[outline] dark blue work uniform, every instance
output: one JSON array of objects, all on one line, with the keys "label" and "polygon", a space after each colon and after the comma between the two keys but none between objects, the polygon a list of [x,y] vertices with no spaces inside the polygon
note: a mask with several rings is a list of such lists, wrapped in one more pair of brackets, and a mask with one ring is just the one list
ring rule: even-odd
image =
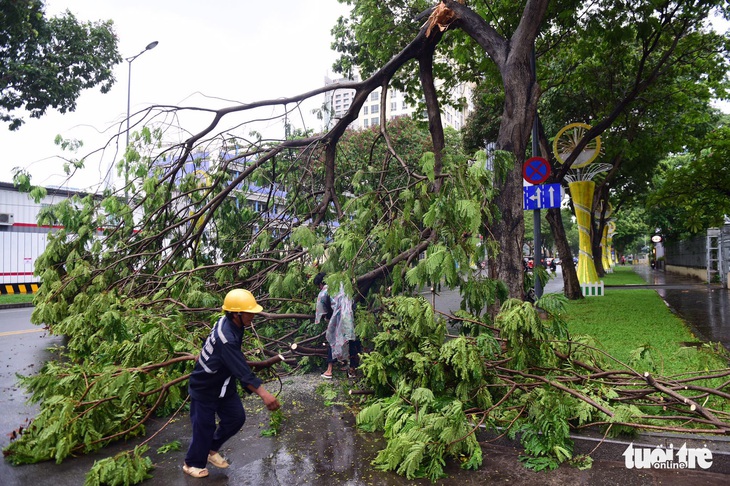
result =
[{"label": "dark blue work uniform", "polygon": [[[189,393],[191,398],[190,413],[193,430],[192,439],[184,462],[189,466],[200,468],[206,468],[209,451],[218,451],[225,442],[238,432],[245,422],[245,412],[237,391],[236,381],[240,382],[246,391],[250,393],[248,385],[258,388],[262,382],[252,372],[241,350],[243,331],[224,315],[216,324],[207,338],[189,380]],[[216,414],[220,420],[216,428]]]}]

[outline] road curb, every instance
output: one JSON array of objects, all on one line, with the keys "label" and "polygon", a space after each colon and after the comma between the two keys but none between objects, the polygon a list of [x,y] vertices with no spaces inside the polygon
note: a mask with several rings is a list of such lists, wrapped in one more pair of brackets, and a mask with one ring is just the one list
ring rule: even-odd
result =
[{"label": "road curb", "polygon": [[31,307],[35,306],[31,303],[18,303],[14,304],[0,304],[0,310],[6,309],[25,308]]}]

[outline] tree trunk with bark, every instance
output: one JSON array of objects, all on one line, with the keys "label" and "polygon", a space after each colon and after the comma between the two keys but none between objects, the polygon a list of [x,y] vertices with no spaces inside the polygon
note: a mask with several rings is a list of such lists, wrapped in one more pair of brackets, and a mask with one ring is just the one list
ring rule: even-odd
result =
[{"label": "tree trunk with bark", "polygon": [[491,257],[490,268],[494,269],[495,276],[507,284],[510,297],[523,298],[523,291],[522,250],[524,235],[524,219],[522,205],[522,167],[540,92],[531,64],[534,42],[548,5],[548,0],[527,0],[520,23],[511,38],[504,38],[486,21],[467,7],[453,0],[444,0],[444,4],[455,12],[456,16],[453,25],[463,30],[479,44],[499,68],[505,91],[505,103],[497,143],[497,149],[511,152],[514,156],[514,165],[504,174],[497,174],[499,193],[494,200],[502,213],[495,224],[489,228],[499,247],[499,254]]},{"label": "tree trunk with bark", "polygon": [[551,228],[557,250],[561,258],[561,264],[564,287],[564,294],[568,299],[575,300],[583,298],[575,266],[573,263],[573,257],[567,239],[564,226],[562,220],[560,208],[551,208],[547,210],[546,218]]}]

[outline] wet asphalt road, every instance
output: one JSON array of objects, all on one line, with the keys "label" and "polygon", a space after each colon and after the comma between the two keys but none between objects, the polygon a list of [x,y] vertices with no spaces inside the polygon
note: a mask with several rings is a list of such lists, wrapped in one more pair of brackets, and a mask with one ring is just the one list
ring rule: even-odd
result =
[{"label": "wet asphalt road", "polygon": [[[43,363],[53,358],[54,354],[49,349],[63,344],[63,338],[56,336],[50,337],[40,328],[29,323],[32,308],[13,308],[0,310],[0,444],[3,448],[9,444],[10,439],[7,434],[26,423],[37,411],[39,407],[27,405],[26,401],[27,397],[23,390],[17,385],[16,373],[27,375],[35,374]],[[0,484],[4,485],[3,476],[0,469]]]},{"label": "wet asphalt road", "polygon": [[[550,472],[536,473],[525,469],[518,460],[519,451],[512,442],[500,441],[484,446],[484,463],[479,471],[462,471],[455,463],[447,466],[448,479],[437,481],[407,481],[403,477],[374,470],[370,463],[385,443],[377,435],[356,431],[353,410],[345,404],[348,390],[358,387],[357,381],[348,379],[339,371],[334,380],[325,382],[317,374],[289,377],[267,384],[269,390],[278,394],[283,404],[284,418],[279,437],[261,437],[260,432],[268,426],[268,414],[257,399],[250,397],[245,400],[248,419],[241,432],[228,442],[221,452],[233,462],[227,470],[210,469],[210,477],[202,479],[191,478],[182,473],[181,466],[190,436],[189,418],[185,413],[169,422],[157,421],[148,427],[150,456],[155,464],[153,478],[142,484],[165,486],[202,484],[209,485],[349,485],[482,485],[486,484],[535,485],[644,485],[648,484],[683,485],[725,485],[730,483],[730,442],[722,441],[708,445],[715,450],[713,466],[708,471],[692,470],[639,470],[626,468],[622,454],[626,447],[625,442],[605,443],[593,454],[595,461],[591,469],[582,471],[566,466]],[[0,392],[0,432],[0,445],[6,446],[10,439],[5,435],[33,415],[35,408],[24,403],[24,396],[14,383],[14,372],[31,373],[44,361],[53,357],[46,348],[63,344],[61,338],[48,336],[38,331],[20,332],[34,328],[26,323],[6,330],[6,323],[30,315],[30,309],[19,311],[0,310]],[[100,454],[70,459],[58,465],[52,462],[15,467],[4,461],[0,464],[0,486],[52,486],[83,485],[85,476],[95,461],[134,447],[142,440],[112,445]],[[456,294],[445,292],[436,298],[436,308],[445,311],[458,309]],[[668,441],[680,444],[685,439],[645,435],[636,439],[647,446]],[[576,450],[588,453],[597,445],[593,437],[576,440]],[[181,450],[160,454],[156,450],[176,440],[180,442]],[[551,280],[544,292],[561,291],[560,278]],[[336,391],[339,395],[332,403],[323,397],[324,387]],[[699,442],[687,447],[703,447]]]}]

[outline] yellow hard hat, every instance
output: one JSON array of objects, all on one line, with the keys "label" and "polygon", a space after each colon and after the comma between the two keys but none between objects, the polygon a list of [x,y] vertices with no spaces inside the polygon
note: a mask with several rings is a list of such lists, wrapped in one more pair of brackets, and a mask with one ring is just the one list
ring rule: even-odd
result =
[{"label": "yellow hard hat", "polygon": [[229,291],[224,300],[222,308],[223,311],[232,312],[236,312],[259,313],[264,309],[259,305],[251,292],[244,289],[235,289],[230,291]]}]

